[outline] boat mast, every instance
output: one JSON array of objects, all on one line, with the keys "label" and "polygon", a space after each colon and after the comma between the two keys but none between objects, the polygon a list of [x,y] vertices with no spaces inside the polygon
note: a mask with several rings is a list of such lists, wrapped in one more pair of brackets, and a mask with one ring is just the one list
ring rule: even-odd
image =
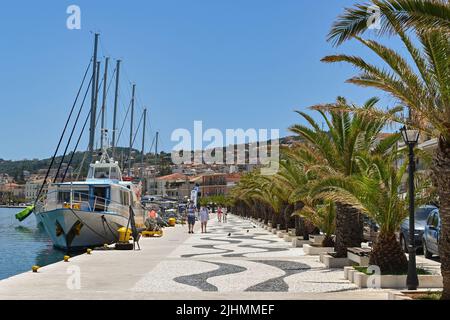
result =
[{"label": "boat mast", "polygon": [[98,45],[99,35],[97,32],[95,35],[94,47],[93,60],[93,68],[92,83],[91,102],[90,127],[89,150],[91,157],[92,157],[94,150],[95,131],[96,115],[96,108],[95,99],[97,90],[96,77],[97,69],[96,71],[97,63],[97,57]]},{"label": "boat mast", "polygon": [[115,157],[116,139],[116,129],[117,131],[116,124],[117,118],[118,98],[119,83],[120,75],[120,68],[121,60],[117,60],[116,70],[116,74],[115,95],[114,105],[113,122],[112,143],[112,150],[113,148],[112,154],[113,158]]},{"label": "boat mast", "polygon": [[[96,82],[97,88],[96,86],[95,103],[95,108],[97,111],[98,103],[98,95],[100,88],[100,70],[101,62],[99,61],[97,61],[97,65],[96,70],[97,68],[96,77]],[[97,119],[96,119],[94,127],[94,132],[97,125]]]},{"label": "boat mast", "polygon": [[160,131],[156,132],[156,136],[155,147],[155,155],[157,161],[158,158],[158,144],[159,136],[159,132]]},{"label": "boat mast", "polygon": [[134,84],[133,83],[132,92],[131,110],[131,114],[130,133],[129,154],[128,161],[128,176],[131,177],[131,159],[132,155],[133,137],[133,128],[134,114],[135,94],[136,85]]},{"label": "boat mast", "polygon": [[141,162],[143,168],[144,162],[145,141],[146,127],[147,110],[148,109],[144,108],[143,123],[142,144],[141,157]]},{"label": "boat mast", "polygon": [[105,62],[104,76],[103,83],[103,96],[101,114],[101,140],[100,149],[103,151],[105,132],[106,134],[105,121],[106,102],[107,96],[107,79],[108,75],[109,57],[106,57]]}]

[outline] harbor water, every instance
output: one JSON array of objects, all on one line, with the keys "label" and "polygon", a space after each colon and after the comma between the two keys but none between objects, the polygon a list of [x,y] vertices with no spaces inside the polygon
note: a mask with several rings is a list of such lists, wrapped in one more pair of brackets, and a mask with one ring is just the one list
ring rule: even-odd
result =
[{"label": "harbor water", "polygon": [[36,223],[34,215],[22,222],[18,222],[15,218],[15,214],[23,209],[0,208],[0,280],[25,272],[30,271],[33,265],[45,266],[62,260],[64,256],[64,252],[54,249],[51,241],[43,229],[39,228]]}]

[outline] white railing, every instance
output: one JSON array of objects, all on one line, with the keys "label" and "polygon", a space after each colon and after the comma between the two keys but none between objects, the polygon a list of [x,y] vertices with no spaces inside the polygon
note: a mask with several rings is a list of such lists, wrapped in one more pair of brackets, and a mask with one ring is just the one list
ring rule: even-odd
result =
[{"label": "white railing", "polygon": [[65,201],[57,196],[59,191],[52,191],[42,198],[42,200],[37,202],[36,206],[37,212],[50,211],[64,208],[92,212],[105,212],[118,214],[125,217],[129,217],[129,206],[98,196],[91,196],[87,193],[75,192],[72,190],[64,190],[64,192],[70,193],[70,201]]}]

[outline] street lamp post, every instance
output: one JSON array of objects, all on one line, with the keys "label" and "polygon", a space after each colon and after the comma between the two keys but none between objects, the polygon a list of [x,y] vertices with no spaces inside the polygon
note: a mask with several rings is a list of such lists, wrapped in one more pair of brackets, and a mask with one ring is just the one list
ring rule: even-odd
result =
[{"label": "street lamp post", "polygon": [[408,248],[409,256],[408,263],[407,286],[408,290],[417,290],[419,283],[416,268],[416,258],[415,235],[415,201],[414,178],[415,164],[414,149],[418,142],[419,138],[419,131],[410,129],[405,126],[401,130],[402,137],[409,150],[409,168],[408,172],[409,206],[409,243]]}]

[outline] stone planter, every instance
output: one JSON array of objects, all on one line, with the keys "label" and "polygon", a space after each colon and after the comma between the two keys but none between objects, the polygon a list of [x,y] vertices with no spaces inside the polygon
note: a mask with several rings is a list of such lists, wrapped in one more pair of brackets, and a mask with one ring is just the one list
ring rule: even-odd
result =
[{"label": "stone planter", "polygon": [[354,275],[356,271],[357,272],[354,268],[350,266],[346,266],[345,268],[344,266],[344,277],[347,281],[348,280],[353,283],[354,279]]},{"label": "stone planter", "polygon": [[[406,289],[406,275],[381,275],[379,279],[379,288]],[[419,288],[443,288],[443,280],[441,275],[418,275],[419,281]],[[354,271],[347,269],[347,279],[351,281],[360,288],[367,288],[369,279],[371,276],[353,269]],[[351,280],[351,275],[353,276]]]},{"label": "stone planter", "polygon": [[272,228],[272,231],[271,231],[273,234],[277,234],[278,231],[280,231],[275,228]]},{"label": "stone planter", "polygon": [[296,248],[297,247],[303,247],[304,244],[308,244],[310,243],[309,240],[304,240],[303,237],[293,237],[292,240],[292,247]]},{"label": "stone planter", "polygon": [[269,225],[267,226],[271,228],[272,227],[272,223],[270,222],[269,221],[267,225]]},{"label": "stone planter", "polygon": [[296,229],[291,229],[293,228],[289,229],[288,234],[289,236],[294,237],[296,236]]},{"label": "stone planter", "polygon": [[276,228],[279,232],[281,229],[281,225],[279,224],[277,224]]},{"label": "stone planter", "polygon": [[285,234],[284,237],[284,241],[288,242],[292,242],[292,238],[294,238],[288,234]]},{"label": "stone planter", "polygon": [[323,247],[313,246],[309,244],[305,244],[304,243],[303,248],[305,255],[315,255],[319,256],[322,253],[330,253],[334,252],[334,247]]},{"label": "stone planter", "polygon": [[312,245],[317,246],[322,246],[322,243],[325,238],[325,236],[323,235],[309,235],[309,238]]},{"label": "stone planter", "polygon": [[284,239],[284,237],[287,233],[284,231],[277,231],[277,236],[280,238]]},{"label": "stone planter", "polygon": [[355,254],[351,252],[347,252],[347,258],[352,261],[360,265],[361,266],[368,266],[370,258],[367,256],[360,256]]},{"label": "stone planter", "polygon": [[321,262],[324,263],[327,268],[341,268],[352,265],[352,261],[347,258],[336,258],[328,254],[321,254]]},{"label": "stone planter", "polygon": [[399,290],[395,291],[390,291],[388,294],[388,300],[415,300],[410,296],[411,294],[416,295],[425,295],[431,293],[438,293],[442,291],[441,289],[425,289],[427,290],[421,289],[417,289],[419,290],[409,291],[403,291]]}]

